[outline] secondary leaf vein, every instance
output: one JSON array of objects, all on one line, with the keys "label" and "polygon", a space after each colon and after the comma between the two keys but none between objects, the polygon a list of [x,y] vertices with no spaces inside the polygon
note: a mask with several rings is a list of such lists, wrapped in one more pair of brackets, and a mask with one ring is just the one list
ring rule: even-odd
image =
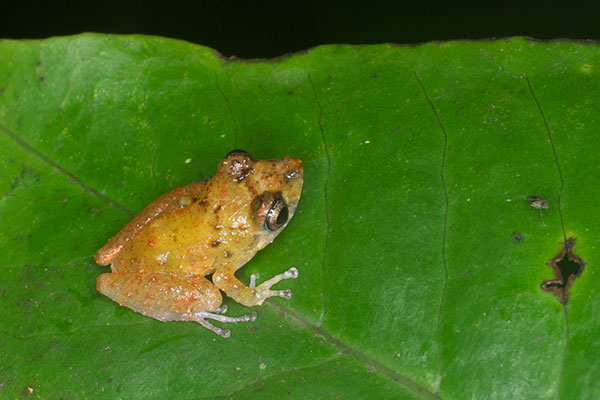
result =
[{"label": "secondary leaf vein", "polygon": [[568,310],[565,304],[563,306],[565,318],[565,339],[563,347],[561,358],[561,363],[557,388],[555,395],[556,400],[562,398],[560,396],[563,380],[565,367],[567,350],[567,346],[569,341],[570,333],[569,325]]},{"label": "secondary leaf vein", "polygon": [[445,204],[444,211],[442,237],[442,255],[444,275],[444,282],[442,288],[442,293],[438,313],[436,337],[437,335],[438,361],[438,379],[435,393],[438,394],[441,386],[443,367],[443,362],[441,349],[442,345],[441,338],[441,319],[447,291],[448,273],[446,258],[446,247],[447,225],[449,202],[445,180],[445,167],[447,148],[447,132],[431,99],[427,94],[423,85],[415,70],[414,73],[416,80],[420,87],[422,92],[432,111],[436,121],[442,131],[443,139],[442,160],[440,170],[440,176],[444,197]]},{"label": "secondary leaf vein", "polygon": [[19,335],[6,331],[0,330],[0,333],[15,339],[26,341],[49,337],[69,337],[75,334],[78,334],[90,329],[101,329],[124,328],[130,329],[149,324],[153,322],[149,319],[139,322],[135,322],[128,324],[83,325],[66,332],[55,332],[39,333],[28,335]]},{"label": "secondary leaf vein", "polygon": [[89,186],[63,167],[24,141],[14,133],[2,124],[0,124],[0,130],[5,133],[5,135],[25,150],[67,177],[70,182],[80,187],[85,192],[100,199],[117,210],[129,216],[133,216],[135,214],[130,210],[116,201]]},{"label": "secondary leaf vein", "polygon": [[216,87],[218,91],[224,100],[229,114],[232,121],[234,125],[234,148],[237,148],[238,136],[238,124],[234,114],[232,110],[230,102],[227,96],[221,88],[219,82],[218,71],[214,71],[215,75]]},{"label": "secondary leaf vein", "polygon": [[155,148],[153,159],[151,167],[151,175],[153,179],[155,186],[156,191],[158,192],[159,190],[158,180],[156,174],[156,165],[158,149],[158,145],[156,145]]},{"label": "secondary leaf vein", "polygon": [[[535,95],[529,79],[526,75],[525,79],[530,93],[536,105],[545,127],[549,142],[551,146],[556,166],[560,180],[559,192],[557,198],[557,207],[563,235],[564,243],[567,243],[566,231],[561,208],[561,198],[564,186],[564,180],[557,153],[550,128],[540,103]],[[560,398],[560,393],[565,369],[566,355],[568,347],[569,335],[569,327],[568,312],[566,304],[563,304],[565,319],[565,337],[562,351],[559,375],[556,392],[556,399]]]},{"label": "secondary leaf vein", "polygon": [[327,141],[325,136],[322,122],[323,112],[323,108],[319,100],[317,93],[311,74],[309,72],[308,76],[316,103],[319,109],[318,125],[327,161],[327,167],[324,192],[324,204],[326,220],[326,232],[323,247],[321,263],[322,277],[322,288],[321,292],[322,302],[322,310],[319,322],[321,323],[325,314],[325,267],[325,262],[330,230],[330,220],[328,196],[328,191],[331,167],[331,161]]},{"label": "secondary leaf vein", "polygon": [[281,370],[271,374],[265,376],[261,376],[253,380],[247,384],[234,391],[230,393],[213,396],[199,398],[202,400],[207,400],[228,399],[232,398],[243,391],[259,384],[265,381],[274,377],[296,371],[309,370],[307,369],[317,368],[333,361],[340,357],[340,352],[330,357],[323,359],[316,363],[293,368],[285,368]]},{"label": "secondary leaf vein", "polygon": [[557,198],[557,207],[558,211],[564,239],[565,244],[567,240],[565,227],[561,207],[561,198],[564,186],[564,180],[557,153],[550,128],[543,111],[540,103],[535,95],[529,79],[528,77],[525,77],[526,82],[531,95],[536,105],[541,117],[546,130],[549,142],[551,146],[557,170],[559,175],[560,181],[560,185],[559,192]]},{"label": "secondary leaf vein", "polygon": [[354,359],[375,370],[379,373],[398,384],[410,390],[425,399],[434,400],[441,400],[437,393],[433,393],[413,381],[409,378],[400,374],[376,360],[351,347],[334,337],[322,328],[312,324],[295,311],[279,304],[269,303],[265,307],[272,307],[276,309],[280,312],[286,314],[306,329],[313,331],[315,335],[332,346],[339,350],[341,354]]}]

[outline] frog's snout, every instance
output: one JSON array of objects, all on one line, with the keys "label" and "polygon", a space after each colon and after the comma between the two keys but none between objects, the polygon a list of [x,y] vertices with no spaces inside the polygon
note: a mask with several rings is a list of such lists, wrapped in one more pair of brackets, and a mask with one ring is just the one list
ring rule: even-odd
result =
[{"label": "frog's snout", "polygon": [[301,159],[295,159],[287,156],[283,159],[286,166],[286,171],[283,173],[287,181],[294,179],[302,179],[303,175],[303,167]]},{"label": "frog's snout", "polygon": [[286,181],[289,181],[293,179],[301,179],[303,175],[303,171],[301,167],[299,169],[293,168],[287,169],[285,173],[284,174]]}]

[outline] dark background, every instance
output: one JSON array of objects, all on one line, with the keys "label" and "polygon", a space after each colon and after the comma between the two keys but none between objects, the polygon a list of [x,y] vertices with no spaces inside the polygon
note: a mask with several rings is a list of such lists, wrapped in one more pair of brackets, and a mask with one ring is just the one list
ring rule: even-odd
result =
[{"label": "dark background", "polygon": [[151,34],[181,39],[215,48],[226,56],[235,56],[243,58],[269,58],[309,48],[320,44],[337,43],[361,44],[391,42],[398,43],[417,43],[435,40],[498,38],[517,35],[545,39],[561,38],[582,39],[600,39],[600,16],[598,8],[572,2],[555,6],[550,2],[540,3],[524,0],[520,3],[479,2],[467,3],[416,0],[412,3],[401,1],[330,2],[322,1],[262,2],[246,0],[194,1],[107,0],[100,2],[81,0],[77,2],[33,2],[0,0],[0,38],[39,38],[88,32]]}]

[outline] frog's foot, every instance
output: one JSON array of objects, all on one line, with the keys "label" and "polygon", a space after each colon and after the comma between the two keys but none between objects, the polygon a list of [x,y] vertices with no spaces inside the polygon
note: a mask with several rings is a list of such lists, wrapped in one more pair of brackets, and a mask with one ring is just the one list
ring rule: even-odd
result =
[{"label": "frog's foot", "polygon": [[256,282],[258,278],[258,274],[251,275],[249,287],[245,285],[234,276],[235,268],[232,264],[226,264],[219,267],[215,272],[212,279],[215,286],[222,290],[231,298],[241,304],[249,307],[263,304],[265,300],[271,297],[282,297],[287,299],[291,298],[292,293],[291,290],[271,290],[272,286],[281,281],[287,279],[294,279],[298,277],[298,270],[293,267],[281,274],[277,275],[257,286]]},{"label": "frog's foot", "polygon": [[256,312],[238,317],[230,317],[219,314],[215,314],[216,311],[225,312],[227,306],[223,306],[212,312],[197,312],[189,315],[189,319],[196,322],[220,336],[227,339],[230,335],[230,330],[218,328],[205,319],[211,319],[225,323],[234,323],[255,321],[257,317]]},{"label": "frog's foot", "polygon": [[292,291],[288,289],[284,290],[269,290],[272,286],[281,281],[287,279],[294,279],[298,277],[298,270],[294,267],[293,267],[283,273],[277,275],[257,286],[256,285],[256,281],[259,276],[257,273],[251,275],[249,287],[253,289],[256,295],[262,299],[259,305],[265,300],[270,297],[281,297],[286,299],[290,299],[292,295]]}]

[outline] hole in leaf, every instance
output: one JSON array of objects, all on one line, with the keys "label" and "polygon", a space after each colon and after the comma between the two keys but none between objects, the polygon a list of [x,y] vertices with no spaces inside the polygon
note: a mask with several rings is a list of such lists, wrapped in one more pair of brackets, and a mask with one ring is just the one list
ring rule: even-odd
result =
[{"label": "hole in leaf", "polygon": [[567,304],[569,297],[569,291],[575,279],[579,277],[584,270],[585,264],[574,252],[573,249],[576,241],[575,238],[568,238],[564,244],[560,252],[554,257],[553,257],[548,265],[552,267],[555,275],[555,279],[543,281],[540,289],[553,293],[561,304]]}]

